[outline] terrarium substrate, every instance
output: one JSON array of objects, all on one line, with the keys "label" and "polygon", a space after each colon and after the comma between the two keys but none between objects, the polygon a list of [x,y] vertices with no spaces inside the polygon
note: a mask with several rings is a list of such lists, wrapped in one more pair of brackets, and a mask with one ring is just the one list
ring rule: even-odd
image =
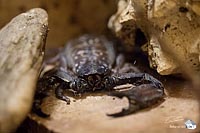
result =
[{"label": "terrarium substrate", "polygon": [[42,105],[42,108],[44,112],[51,114],[51,117],[46,119],[39,117],[34,114],[30,114],[19,131],[19,132],[23,131],[36,132],[40,133],[52,131],[61,133],[70,132],[77,133],[82,132],[91,133],[114,132],[118,133],[125,132],[129,133],[136,132],[145,132],[147,131],[151,133],[158,132],[165,133],[169,133],[190,132],[190,130],[186,129],[184,124],[188,119],[193,120],[197,124],[199,116],[199,110],[198,103],[190,86],[188,82],[176,79],[168,79],[163,81],[165,86],[167,97],[166,95],[165,101],[151,108],[146,109],[134,114],[128,116],[117,118],[108,117],[106,114],[114,113],[119,111],[123,108],[128,106],[128,102],[126,98],[121,99],[115,98],[108,96],[104,93],[89,93],[79,98],[70,97],[72,101],[70,105],[68,105],[64,102],[57,99],[53,95],[45,99]]}]

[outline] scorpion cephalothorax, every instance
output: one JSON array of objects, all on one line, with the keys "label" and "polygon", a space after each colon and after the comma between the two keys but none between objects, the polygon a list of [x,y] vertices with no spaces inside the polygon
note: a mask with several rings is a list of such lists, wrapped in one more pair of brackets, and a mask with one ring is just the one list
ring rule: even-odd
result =
[{"label": "scorpion cephalothorax", "polygon": [[[39,79],[37,87],[38,87],[35,97],[35,100],[33,110],[38,114],[42,116],[46,115],[40,110],[39,106],[41,103],[41,99],[46,96],[46,91],[50,88],[55,88],[55,93],[57,98],[65,101],[70,104],[70,99],[63,94],[66,89],[70,90],[76,94],[79,94],[88,91],[92,91],[105,89],[112,90],[116,86],[129,83],[135,86],[129,90],[127,90],[120,92],[115,91],[110,93],[110,95],[115,96],[121,98],[125,96],[129,101],[129,109],[124,109],[118,113],[108,115],[115,117],[127,115],[132,113],[138,110],[149,106],[156,103],[158,100],[163,98],[164,94],[164,89],[162,83],[150,75],[146,73],[135,72],[135,67],[129,65],[128,69],[125,64],[124,66],[122,55],[116,56],[115,53],[114,48],[112,43],[108,41],[105,37],[101,36],[88,35],[84,35],[77,39],[70,41],[62,51],[54,58],[45,63],[59,62],[59,64],[53,69],[47,72]],[[119,70],[123,69],[123,73]]]}]

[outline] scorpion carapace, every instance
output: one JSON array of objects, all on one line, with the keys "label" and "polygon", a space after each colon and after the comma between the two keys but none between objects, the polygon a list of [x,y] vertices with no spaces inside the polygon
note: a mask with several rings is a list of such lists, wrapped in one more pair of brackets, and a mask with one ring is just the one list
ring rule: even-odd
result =
[{"label": "scorpion carapace", "polygon": [[[114,48],[112,43],[102,36],[87,35],[83,35],[77,39],[71,41],[67,43],[66,47],[54,58],[45,63],[59,62],[57,66],[53,69],[47,72],[39,79],[37,87],[33,109],[38,115],[45,117],[47,115],[40,110],[40,105],[43,97],[47,96],[46,92],[47,92],[49,88],[55,88],[55,94],[57,98],[65,101],[70,104],[70,99],[63,94],[66,89],[71,91],[76,94],[80,94],[89,91],[93,91],[97,90],[106,89],[110,91],[113,90],[109,95],[114,96],[121,98],[125,96],[129,101],[129,109],[123,109],[121,112],[113,114],[109,114],[109,116],[117,117],[126,115],[131,114],[143,108],[148,107],[156,103],[158,100],[163,98],[164,94],[164,89],[162,83],[152,76],[146,73],[135,72],[135,66],[125,65],[124,59],[122,54],[116,56]],[[119,92],[114,90],[113,88],[118,85],[127,84],[127,83],[135,85],[131,89]]]}]

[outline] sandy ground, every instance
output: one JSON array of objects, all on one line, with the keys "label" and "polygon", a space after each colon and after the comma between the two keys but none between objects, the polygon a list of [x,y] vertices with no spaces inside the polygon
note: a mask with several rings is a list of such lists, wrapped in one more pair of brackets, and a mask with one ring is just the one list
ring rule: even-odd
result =
[{"label": "sandy ground", "polygon": [[40,118],[34,114],[30,114],[29,118],[41,124],[50,131],[64,133],[66,132],[75,133],[83,132],[88,133],[103,133],[112,132],[119,133],[123,132],[128,133],[141,133],[146,132],[153,133],[157,132],[164,133],[176,133],[185,132],[183,133],[197,132],[197,130],[190,130],[185,128],[185,121],[189,119],[194,121],[197,125],[199,116],[198,110],[199,108],[198,103],[191,89],[191,87],[186,81],[178,80],[164,80],[166,96],[165,101],[151,108],[145,109],[134,114],[128,116],[117,118],[112,118],[105,115],[109,113],[114,113],[120,111],[124,107],[128,107],[128,100],[125,98],[122,99],[114,98],[105,94],[99,93],[88,94],[76,99],[70,97],[72,101],[70,105],[66,105],[66,103],[62,101],[58,100],[53,96],[46,98],[42,104],[44,112],[51,114],[51,117],[47,119]]}]

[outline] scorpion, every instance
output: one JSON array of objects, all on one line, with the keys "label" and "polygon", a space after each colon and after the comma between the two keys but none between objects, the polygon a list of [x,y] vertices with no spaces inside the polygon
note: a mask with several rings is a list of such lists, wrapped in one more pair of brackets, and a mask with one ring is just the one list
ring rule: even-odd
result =
[{"label": "scorpion", "polygon": [[[107,114],[108,116],[117,117],[128,115],[155,104],[163,98],[164,94],[164,88],[162,83],[158,80],[152,76],[146,73],[142,73],[136,70],[134,66],[127,67],[122,54],[116,55],[116,53],[112,42],[107,39],[106,37],[86,34],[76,39],[69,41],[65,47],[53,58],[49,60],[49,63],[58,62],[57,66],[51,70],[48,71],[41,76],[38,81],[34,104],[33,111],[40,116],[45,117],[50,116],[47,114],[42,112],[40,107],[43,98],[47,96],[46,92],[50,88],[55,88],[55,96],[59,99],[64,101],[68,104],[70,103],[70,99],[64,94],[65,90],[71,91],[75,94],[81,94],[85,92],[100,90],[107,90],[111,91],[108,95],[120,98],[127,97],[129,105],[128,108],[123,108],[121,112],[119,112],[112,114]],[[116,91],[114,87],[124,84],[130,84],[134,85],[131,89],[123,91]]]}]

